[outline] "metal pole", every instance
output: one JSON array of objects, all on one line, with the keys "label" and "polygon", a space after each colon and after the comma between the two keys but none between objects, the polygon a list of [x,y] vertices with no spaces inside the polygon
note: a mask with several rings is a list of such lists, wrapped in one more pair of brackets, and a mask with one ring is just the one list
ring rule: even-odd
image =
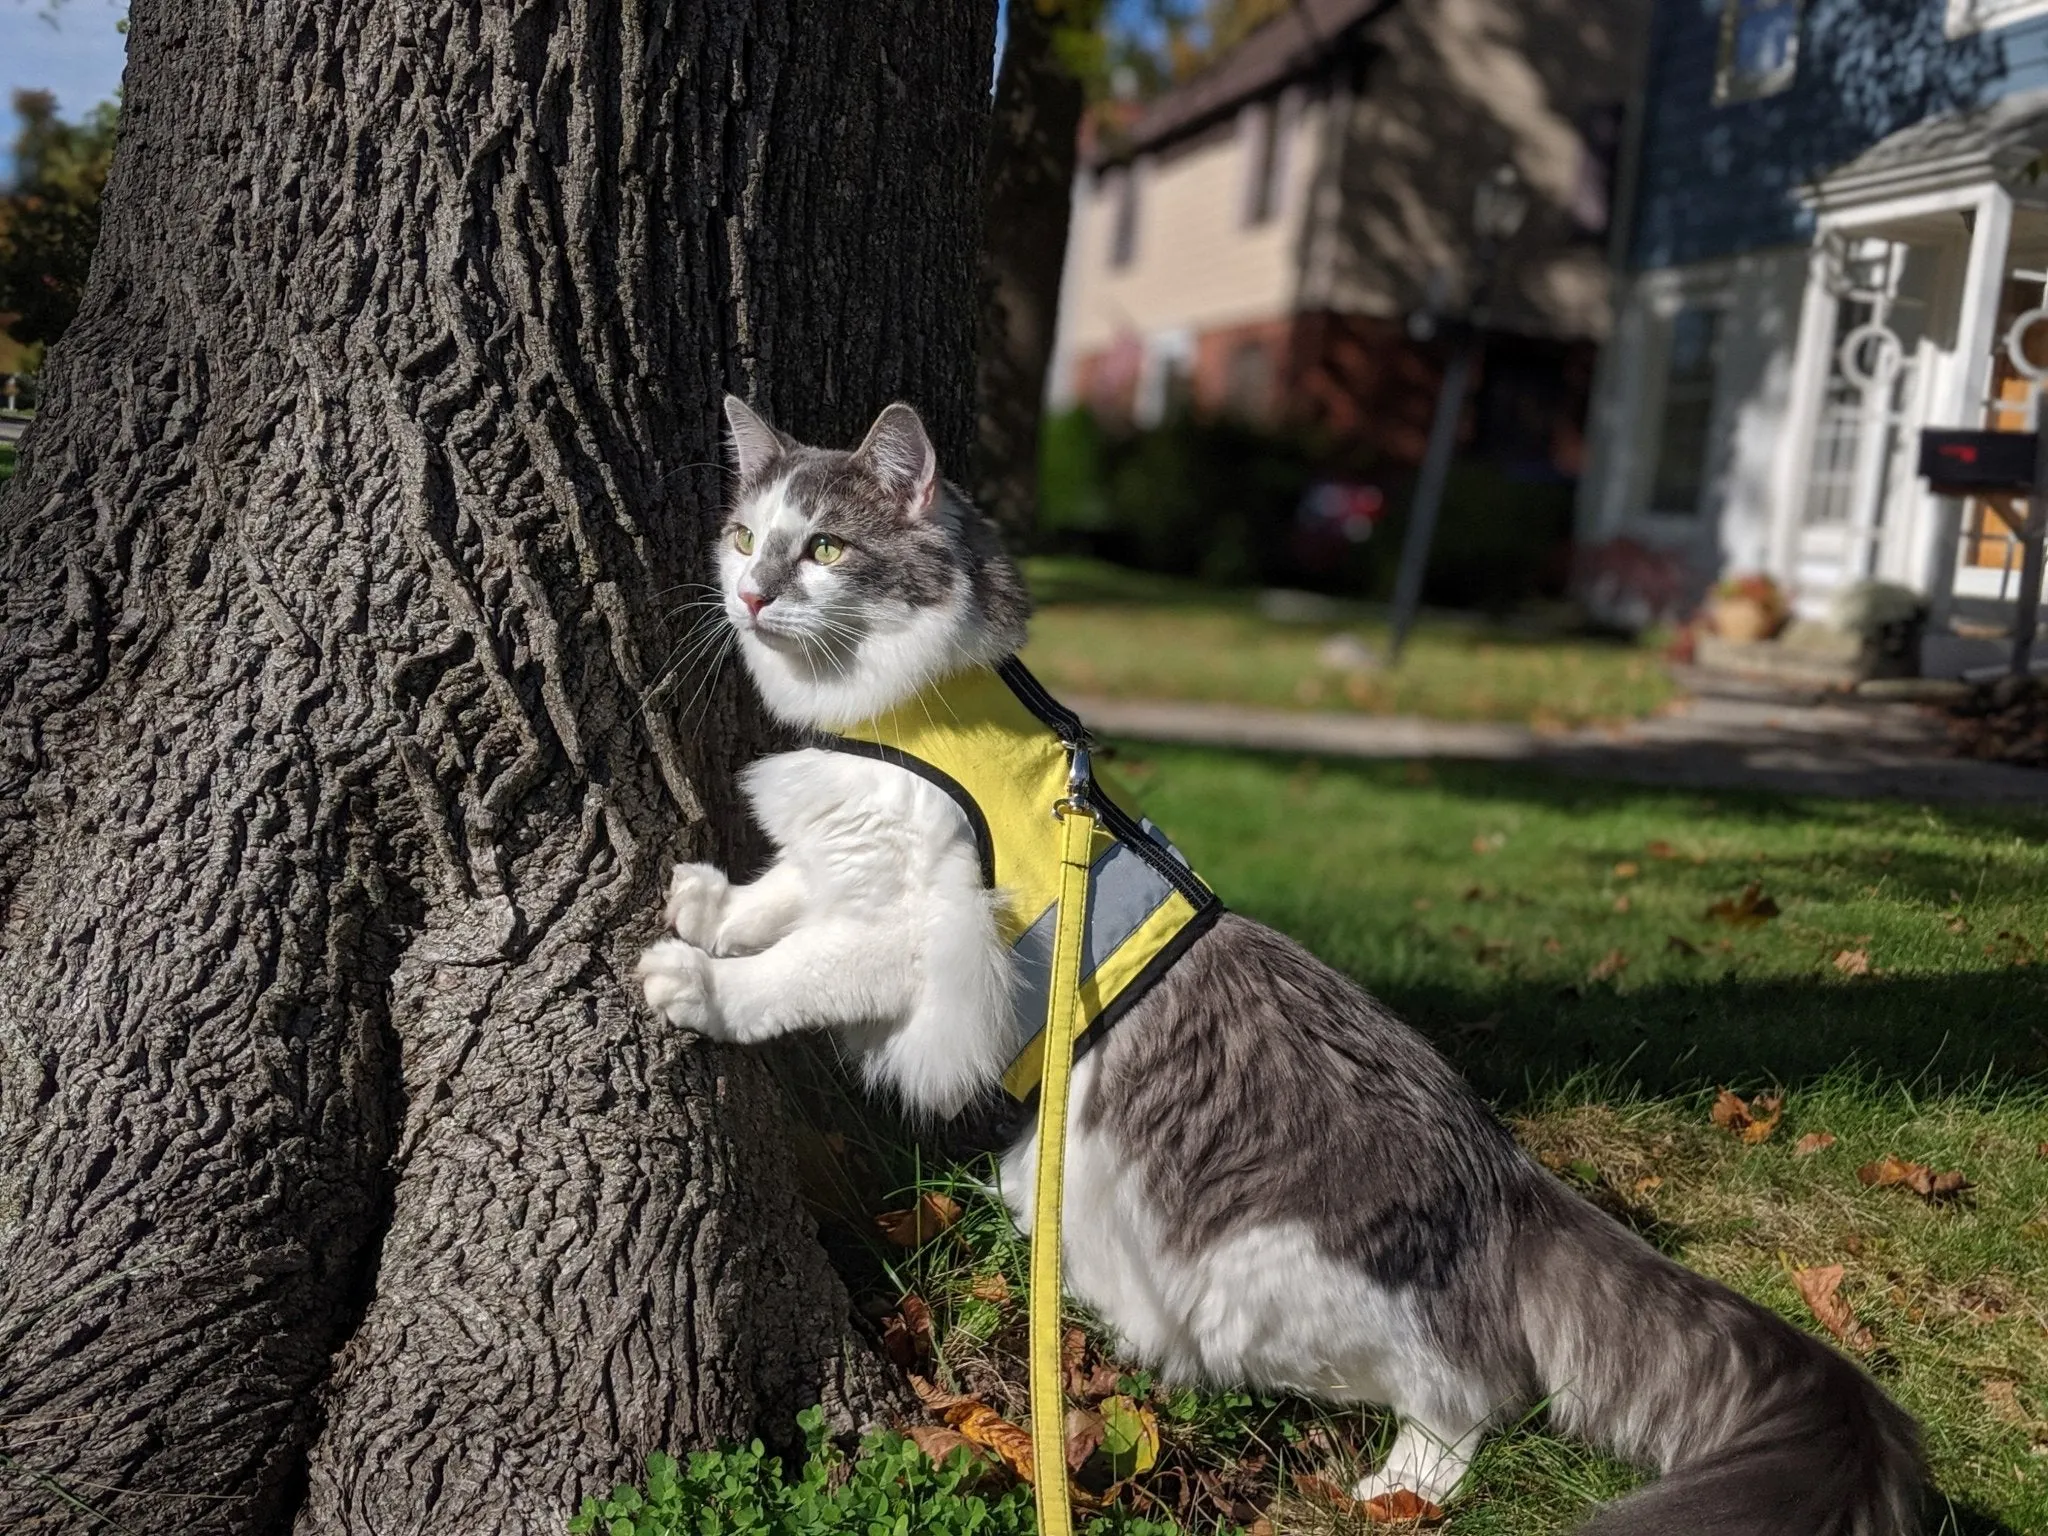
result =
[{"label": "metal pole", "polygon": [[2023,679],[2030,676],[2031,653],[2038,629],[2043,586],[2044,544],[2048,544],[2048,420],[2043,420],[2037,430],[2036,477],[2034,491],[2021,534],[2021,579],[2016,608],[2014,645],[2011,664],[2012,675]]},{"label": "metal pole", "polygon": [[1468,390],[1481,343],[1476,327],[1470,340],[1451,358],[1441,387],[1431,434],[1419,478],[1403,547],[1394,598],[1389,660],[1397,662],[1419,611],[1423,584]]}]

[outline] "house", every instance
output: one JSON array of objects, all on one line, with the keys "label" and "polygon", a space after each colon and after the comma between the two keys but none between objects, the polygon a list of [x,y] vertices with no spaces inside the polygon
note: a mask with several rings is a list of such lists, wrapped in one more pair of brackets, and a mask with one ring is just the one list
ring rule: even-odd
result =
[{"label": "house", "polygon": [[1459,316],[1478,282],[1472,229],[1474,188],[1505,163],[1531,191],[1532,214],[1501,263],[1488,308],[1486,364],[1464,435],[1468,451],[1552,480],[1577,475],[1594,354],[1610,323],[1606,254],[1613,165],[1642,30],[1645,0],[1298,0],[1205,71],[1148,104],[1118,133],[1088,145],[1077,187],[1049,394],[1056,409],[1080,401],[1103,416],[1151,425],[1179,404],[1260,424],[1311,423],[1399,468],[1422,458],[1447,343],[1414,336],[1411,321],[1426,310]]},{"label": "house", "polygon": [[1597,385],[1577,523],[1581,544],[1658,550],[1680,570],[1690,595],[1720,575],[1764,571],[1787,587],[1801,613],[1819,618],[1844,588],[1874,577],[1921,593],[1933,612],[1922,670],[1944,676],[2003,656],[1993,637],[2011,624],[2021,548],[1996,502],[1936,494],[1916,472],[1923,427],[2029,428],[2048,343],[2048,180],[2039,171],[2048,142],[2048,0],[1656,0],[1652,19],[1615,326]]}]

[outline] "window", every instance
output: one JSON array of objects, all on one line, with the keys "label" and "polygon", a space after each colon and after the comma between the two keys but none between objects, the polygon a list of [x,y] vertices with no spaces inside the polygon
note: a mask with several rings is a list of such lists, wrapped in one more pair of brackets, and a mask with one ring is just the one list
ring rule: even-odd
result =
[{"label": "window", "polygon": [[1110,201],[1112,212],[1111,242],[1109,260],[1111,266],[1119,268],[1130,265],[1135,256],[1139,213],[1137,168],[1133,165],[1118,168],[1109,173],[1105,194]]},{"label": "window", "polygon": [[1991,30],[2031,18],[2048,16],[2048,0],[1948,0],[1948,31],[1951,37]]},{"label": "window", "polygon": [[1659,424],[1649,510],[1660,513],[1690,516],[1699,514],[1706,482],[1719,347],[1721,312],[1714,308],[1695,306],[1681,309],[1670,322],[1665,384]]},{"label": "window", "polygon": [[1270,100],[1248,104],[1239,114],[1239,139],[1244,148],[1245,175],[1242,223],[1249,227],[1264,224],[1277,215],[1282,197],[1288,132],[1292,115],[1288,103]]},{"label": "window", "polygon": [[1717,104],[1747,101],[1776,94],[1789,88],[1795,78],[1803,0],[1724,0],[1715,100]]},{"label": "window", "polygon": [[1137,426],[1152,428],[1185,412],[1191,404],[1195,353],[1194,336],[1185,329],[1157,333],[1148,339],[1133,410]]}]

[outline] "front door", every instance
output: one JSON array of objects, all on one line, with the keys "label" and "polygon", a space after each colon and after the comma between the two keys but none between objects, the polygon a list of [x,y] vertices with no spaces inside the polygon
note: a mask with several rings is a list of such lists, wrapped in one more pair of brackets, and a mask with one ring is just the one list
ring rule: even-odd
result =
[{"label": "front door", "polygon": [[1871,236],[1836,237],[1821,258],[1828,262],[1835,301],[1827,377],[1806,478],[1796,552],[1796,582],[1806,605],[1858,580],[1887,573],[1896,564],[1894,546],[1906,535],[1913,498],[1920,493],[1914,474],[1918,430],[1925,418],[1925,389],[1943,253],[1941,247]]}]

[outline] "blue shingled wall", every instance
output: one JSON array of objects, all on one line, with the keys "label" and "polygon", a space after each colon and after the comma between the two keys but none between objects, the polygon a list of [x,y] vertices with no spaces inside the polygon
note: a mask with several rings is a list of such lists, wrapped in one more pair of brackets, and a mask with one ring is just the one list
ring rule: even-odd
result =
[{"label": "blue shingled wall", "polygon": [[1795,195],[1797,185],[1854,157],[1890,133],[1927,116],[1978,105],[2015,91],[2048,86],[2048,16],[1952,41],[1945,34],[1946,0],[1808,0],[1796,78],[1790,89],[1766,99],[1717,107],[1713,100],[1723,0],[1657,0],[1652,19],[1641,172],[1631,252],[1640,268],[1680,265],[1807,238],[1811,226]]}]

